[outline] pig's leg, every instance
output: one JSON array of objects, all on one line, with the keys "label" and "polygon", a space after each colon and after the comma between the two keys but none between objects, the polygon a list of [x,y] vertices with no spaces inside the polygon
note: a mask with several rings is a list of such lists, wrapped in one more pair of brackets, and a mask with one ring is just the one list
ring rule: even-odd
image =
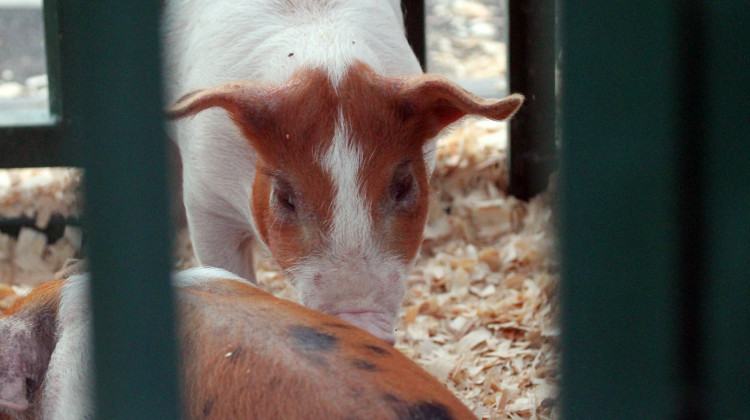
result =
[{"label": "pig's leg", "polygon": [[256,284],[253,260],[252,249],[253,234],[248,226],[244,226],[236,221],[220,216],[214,213],[190,208],[188,212],[188,223],[190,228],[192,244],[199,263],[204,266],[210,266],[225,269],[251,282]]}]

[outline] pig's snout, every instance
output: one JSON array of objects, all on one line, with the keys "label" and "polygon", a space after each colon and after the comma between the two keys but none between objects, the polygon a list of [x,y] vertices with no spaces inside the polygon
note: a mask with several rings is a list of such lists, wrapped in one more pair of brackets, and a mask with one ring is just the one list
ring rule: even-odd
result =
[{"label": "pig's snout", "polygon": [[350,323],[369,332],[375,336],[385,341],[390,345],[395,345],[395,337],[392,331],[392,324],[387,320],[385,315],[380,313],[367,311],[368,312],[344,312],[333,314],[338,318]]},{"label": "pig's snout", "polygon": [[287,278],[293,278],[299,293],[300,300],[305,306],[336,317],[354,325],[391,344],[395,342],[393,327],[400,308],[405,290],[405,267],[403,263],[386,255],[375,253],[364,253],[347,254],[339,253],[327,253],[298,262],[294,267],[286,271]]}]

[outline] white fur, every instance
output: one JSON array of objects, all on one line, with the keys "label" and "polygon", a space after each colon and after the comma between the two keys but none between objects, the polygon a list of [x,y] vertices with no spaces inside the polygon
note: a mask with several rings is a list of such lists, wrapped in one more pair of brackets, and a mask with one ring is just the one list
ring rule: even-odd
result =
[{"label": "white fur", "polygon": [[[173,100],[187,93],[233,80],[283,84],[301,65],[325,69],[335,87],[354,61],[362,61],[383,77],[421,74],[421,69],[404,36],[403,20],[399,0],[169,0],[165,9],[165,42],[168,98]],[[173,130],[182,155],[184,199],[194,247],[200,264],[224,268],[254,283],[255,275],[251,258],[241,245],[256,232],[251,207],[256,155],[222,109],[210,109],[174,123]],[[362,163],[361,152],[349,145],[345,121],[340,121],[334,144],[325,153],[323,165],[332,173],[336,189],[336,216],[333,222],[332,248],[306,258],[292,270],[301,299],[307,306],[377,311],[392,322],[403,297],[403,280],[407,267],[391,256],[378,254],[372,239],[372,221],[356,184],[358,170]],[[325,290],[317,290],[313,280],[320,273],[332,282]],[[434,141],[425,145],[428,167],[434,167]]]},{"label": "white fur", "polygon": [[42,413],[44,419],[84,419],[93,417],[92,388],[92,329],[89,302],[89,275],[72,275],[62,287],[57,323],[57,344],[51,356],[44,384]]},{"label": "white fur", "polygon": [[[396,0],[330,0],[325,8],[319,8],[320,0],[297,0],[294,12],[285,6],[286,0],[173,0],[167,2],[165,10],[165,42],[168,97],[172,100],[186,93],[233,80],[247,80],[283,84],[299,66],[310,65],[327,69],[334,83],[341,78],[346,67],[355,60],[363,61],[382,75],[416,75],[422,71],[405,38],[400,3]],[[255,154],[222,110],[212,109],[174,124],[174,134],[180,147],[184,170],[184,198],[196,253],[201,264],[222,267],[252,281],[255,276],[248,258],[236,251],[236,247],[255,231],[251,210],[251,192],[254,179]]]},{"label": "white fur", "polygon": [[372,240],[371,236],[372,224],[371,216],[360,185],[359,175],[363,162],[363,154],[352,140],[347,126],[343,119],[342,113],[339,113],[338,127],[334,135],[332,143],[322,159],[324,170],[330,175],[336,190],[333,205],[333,220],[330,237],[333,246],[341,256],[363,247],[369,247]]},{"label": "white fur", "polygon": [[226,270],[213,267],[197,267],[174,273],[172,276],[172,284],[176,287],[198,287],[208,285],[212,282],[218,279],[229,279],[238,281],[243,283],[252,284],[248,281]]}]

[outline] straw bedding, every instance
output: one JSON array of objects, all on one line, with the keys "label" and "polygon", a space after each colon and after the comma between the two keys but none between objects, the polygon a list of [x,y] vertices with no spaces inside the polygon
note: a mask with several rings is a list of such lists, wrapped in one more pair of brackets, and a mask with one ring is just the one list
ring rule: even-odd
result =
[{"label": "straw bedding", "polygon": [[[408,278],[408,289],[397,328],[397,348],[444,382],[482,419],[527,419],[556,417],[557,347],[558,336],[555,295],[558,273],[554,247],[554,187],[527,203],[506,194],[507,184],[505,141],[505,125],[486,121],[473,121],[460,126],[442,140],[432,186],[431,208],[420,256]],[[76,256],[81,244],[81,231],[68,225],[59,241],[48,245],[44,235],[31,228],[22,228],[18,238],[0,233],[0,311],[9,307],[15,299],[37,284],[50,278],[66,258]],[[79,198],[80,171],[73,169],[0,170],[0,214],[3,218],[26,216],[36,220],[37,227],[44,228],[52,213],[78,217],[81,211]],[[257,260],[258,280],[264,288],[283,298],[295,299],[294,290],[286,285],[283,276],[271,261],[259,255]],[[185,268],[195,265],[187,230],[179,231],[175,246],[175,268]]]}]

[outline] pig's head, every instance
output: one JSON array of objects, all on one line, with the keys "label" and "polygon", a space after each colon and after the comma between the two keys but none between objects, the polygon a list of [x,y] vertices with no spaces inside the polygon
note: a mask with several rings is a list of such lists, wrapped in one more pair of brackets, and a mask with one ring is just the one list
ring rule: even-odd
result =
[{"label": "pig's head", "polygon": [[216,106],[224,108],[258,156],[251,201],[253,221],[259,236],[298,291],[303,305],[339,317],[393,343],[393,325],[405,291],[405,276],[420,247],[428,208],[430,143],[445,127],[470,114],[501,120],[511,117],[524,101],[522,95],[512,95],[500,101],[486,101],[478,98],[445,79],[430,75],[390,78],[379,76],[364,64],[358,63],[349,67],[342,77],[334,82],[324,70],[307,68],[298,70],[286,84],[278,86],[242,81],[230,82],[184,96],[168,111],[172,118],[182,118]]}]

